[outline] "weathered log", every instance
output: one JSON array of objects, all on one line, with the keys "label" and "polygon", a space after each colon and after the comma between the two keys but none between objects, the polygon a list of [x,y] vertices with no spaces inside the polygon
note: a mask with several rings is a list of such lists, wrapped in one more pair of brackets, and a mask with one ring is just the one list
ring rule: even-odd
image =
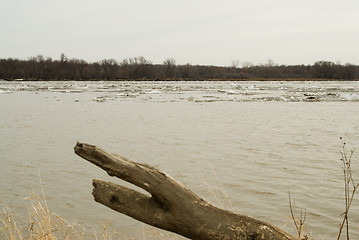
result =
[{"label": "weathered log", "polygon": [[230,239],[296,239],[294,236],[276,227],[262,221],[243,215],[220,209],[207,202],[178,182],[166,174],[149,165],[133,162],[121,156],[109,153],[96,146],[83,143],[77,143],[74,149],[76,154],[105,170],[111,176],[115,176],[139,187],[147,191],[149,195],[144,194],[117,184],[96,179],[93,180],[93,194],[95,201],[107,206],[112,209],[150,225],[176,233],[191,239],[205,240]]}]

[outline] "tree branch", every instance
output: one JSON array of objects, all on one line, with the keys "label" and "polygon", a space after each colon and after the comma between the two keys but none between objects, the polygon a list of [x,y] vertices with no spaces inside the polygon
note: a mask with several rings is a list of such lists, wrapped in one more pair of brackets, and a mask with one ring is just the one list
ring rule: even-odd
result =
[{"label": "tree branch", "polygon": [[126,215],[153,226],[177,233],[188,238],[201,240],[230,239],[296,239],[295,237],[284,231],[269,224],[253,218],[220,209],[207,202],[166,174],[148,165],[139,163],[133,162],[121,156],[109,153],[98,147],[83,143],[77,143],[74,149],[76,154],[103,169],[111,176],[115,176],[139,187],[147,191],[150,195],[143,194],[128,188],[113,183],[95,179],[93,181],[94,190],[93,195],[96,201]]}]

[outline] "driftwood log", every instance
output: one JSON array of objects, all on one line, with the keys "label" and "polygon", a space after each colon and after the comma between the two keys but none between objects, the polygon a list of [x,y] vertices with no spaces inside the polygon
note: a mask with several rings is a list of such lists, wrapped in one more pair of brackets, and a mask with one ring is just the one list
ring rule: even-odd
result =
[{"label": "driftwood log", "polygon": [[111,176],[115,176],[139,187],[150,193],[147,195],[120,185],[96,179],[93,180],[93,194],[95,201],[100,203],[114,210],[153,226],[170,231],[191,239],[205,240],[242,239],[296,239],[294,236],[276,227],[262,221],[243,215],[220,209],[207,202],[178,182],[166,174],[149,165],[144,164],[131,161],[121,156],[109,153],[96,146],[78,142],[74,148],[76,154],[106,171]]}]

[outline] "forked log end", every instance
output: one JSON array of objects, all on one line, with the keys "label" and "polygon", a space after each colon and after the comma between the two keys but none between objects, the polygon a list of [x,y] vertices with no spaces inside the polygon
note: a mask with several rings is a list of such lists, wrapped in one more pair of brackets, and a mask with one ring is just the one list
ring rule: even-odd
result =
[{"label": "forked log end", "polygon": [[220,209],[205,201],[178,182],[164,173],[151,166],[131,161],[121,156],[109,153],[102,149],[93,145],[82,143],[77,143],[74,149],[76,154],[94,164],[105,170],[109,175],[118,177],[143,189],[150,194],[147,195],[111,182],[107,182],[96,179],[93,180],[93,195],[96,201],[114,210],[148,224],[163,229],[177,233],[188,238],[201,240],[238,239],[262,239],[293,240],[297,238],[280,229],[262,221],[243,215]]}]

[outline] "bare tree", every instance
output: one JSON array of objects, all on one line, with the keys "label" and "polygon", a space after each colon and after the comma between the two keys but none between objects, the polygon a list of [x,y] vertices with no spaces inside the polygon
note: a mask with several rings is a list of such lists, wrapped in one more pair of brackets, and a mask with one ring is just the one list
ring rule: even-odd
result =
[{"label": "bare tree", "polygon": [[105,59],[99,62],[99,63],[102,67],[104,74],[105,79],[108,80],[113,80],[116,78],[118,70],[118,62],[114,59]]},{"label": "bare tree", "polygon": [[165,76],[165,78],[175,78],[176,76],[176,60],[173,58],[167,58],[163,63],[164,70]]}]

